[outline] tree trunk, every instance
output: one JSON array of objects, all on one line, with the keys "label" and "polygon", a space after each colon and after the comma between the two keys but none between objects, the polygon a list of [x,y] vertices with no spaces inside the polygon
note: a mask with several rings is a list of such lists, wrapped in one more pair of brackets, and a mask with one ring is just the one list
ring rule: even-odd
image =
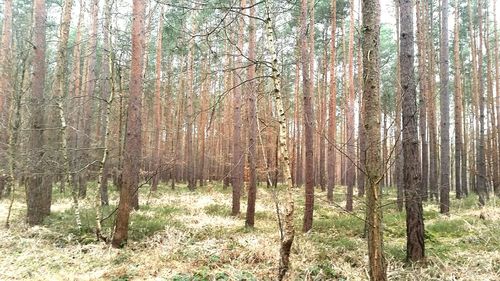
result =
[{"label": "tree trunk", "polygon": [[455,184],[456,198],[458,199],[462,198],[462,174],[461,170],[464,162],[462,161],[463,149],[462,117],[463,113],[462,103],[463,95],[462,97],[461,73],[460,50],[459,44],[460,40],[459,27],[460,13],[457,0],[455,3],[455,13],[454,36],[454,53],[455,75],[454,79],[455,89],[454,101],[455,137]]},{"label": "tree trunk", "polygon": [[[241,56],[236,57],[235,70],[235,84],[233,106],[233,142],[232,168],[231,172],[232,178],[232,215],[235,216],[240,213],[240,201],[243,182],[244,155],[243,155],[241,139],[241,105],[242,107],[241,89],[240,85],[242,81],[238,72],[242,65]],[[243,50],[244,23],[241,19],[239,23],[238,42],[238,49]],[[246,7],[246,0],[241,0],[240,7]]]},{"label": "tree trunk", "polygon": [[[255,77],[255,65],[253,64],[248,68],[247,79],[249,82],[247,89],[247,94],[248,98],[247,102],[248,110],[248,126],[249,130],[248,137],[248,157],[249,175],[248,196],[248,200],[245,225],[252,228],[254,226],[257,185],[256,163],[257,159],[257,128],[256,105],[256,97],[257,99],[255,83],[252,81]],[[250,0],[250,12],[248,57],[251,63],[255,60],[256,33],[255,26],[255,19],[253,18],[255,15],[254,0]]]},{"label": "tree trunk", "polygon": [[417,125],[416,108],[417,101],[415,84],[414,79],[414,46],[413,21],[412,0],[405,0],[400,2],[401,27],[400,42],[400,52],[401,78],[403,110],[403,126],[404,181],[406,206],[407,247],[406,251],[408,260],[414,261],[418,261],[424,258],[424,234],[423,211],[420,190],[421,178],[420,169]]},{"label": "tree trunk", "polygon": [[266,10],[266,31],[269,50],[272,56],[272,64],[273,92],[275,101],[275,105],[278,113],[279,129],[279,149],[284,168],[284,178],[286,183],[285,200],[285,216],[283,222],[283,229],[280,229],[281,236],[280,257],[278,276],[278,280],[283,280],[290,266],[290,254],[295,232],[294,225],[294,203],[292,194],[293,186],[291,175],[289,152],[287,145],[287,125],[284,105],[281,93],[281,84],[277,53],[276,49],[271,16],[269,0],[265,0]]},{"label": "tree trunk", "polygon": [[353,60],[354,44],[354,0],[350,0],[349,44],[348,49],[348,91],[346,99],[346,124],[347,128],[346,137],[346,154],[347,158],[346,175],[347,192],[346,205],[346,210],[350,212],[353,210],[353,190],[355,183],[355,167],[354,162],[356,158],[355,149],[355,137],[354,114],[355,111],[354,106],[355,93],[354,84],[354,64]]},{"label": "tree trunk", "polygon": [[156,57],[156,64],[155,68],[156,76],[155,86],[154,107],[154,117],[155,115],[154,123],[153,156],[154,174],[152,180],[151,190],[156,191],[158,186],[160,169],[160,140],[162,131],[161,128],[161,87],[162,71],[161,64],[162,58],[163,16],[163,6],[160,11],[160,16],[159,20],[157,36]]},{"label": "tree trunk", "polygon": [[[400,55],[400,12],[399,1],[395,1],[396,23],[396,40],[397,56],[398,60],[396,63],[396,78],[395,82],[396,96],[395,128],[395,133],[394,137],[395,141],[395,167],[394,175],[397,192],[397,207],[398,211],[402,212],[404,205],[404,192],[403,171],[403,167],[404,161],[402,147],[402,140],[401,136],[402,126],[401,122],[402,116],[402,105],[401,82],[401,67],[399,59]],[[417,8],[418,10],[418,3]]]},{"label": "tree trunk", "polygon": [[449,59],[448,24],[448,0],[442,0],[441,9],[441,23],[440,56],[440,111],[441,115],[440,144],[441,148],[440,167],[441,180],[440,185],[440,212],[443,214],[448,214],[450,202],[449,196],[450,188],[450,143],[449,130],[450,126],[449,122],[449,103],[448,83],[449,81]]},{"label": "tree trunk", "polygon": [[[4,120],[7,116],[5,116],[5,99],[11,97],[12,93],[11,77],[12,69],[12,22],[13,22],[12,18],[13,0],[5,0],[4,3],[2,32],[0,54],[0,93],[2,93],[0,96],[0,120]],[[1,193],[0,196],[1,199]]]},{"label": "tree trunk", "polygon": [[479,139],[476,144],[477,157],[476,158],[476,188],[478,193],[480,206],[484,206],[487,195],[487,176],[486,171],[485,148],[485,101],[483,81],[483,58],[482,51],[483,43],[482,4],[483,0],[478,0],[478,10],[479,32],[479,44],[477,50],[477,59],[478,65],[476,66],[478,70],[477,72],[478,82],[478,98],[479,128]]},{"label": "tree trunk", "polygon": [[[69,148],[67,142],[68,136],[66,115],[64,111],[64,104],[67,99],[66,83],[67,53],[67,49],[69,34],[73,1],[71,0],[64,1],[59,33],[60,39],[57,52],[58,54],[56,64],[56,78],[54,90],[54,96],[59,119],[56,124],[60,127],[59,133],[60,149],[62,154],[63,166],[63,178],[61,181],[61,185],[66,184],[71,186],[75,210],[76,221],[78,229],[81,229],[81,221],[78,206],[78,199],[75,192],[76,187],[72,184],[70,171],[71,165],[69,155]],[[80,62],[78,60],[75,64]]]},{"label": "tree trunk", "polygon": [[312,227],[313,217],[314,195],[314,141],[313,137],[314,129],[314,123],[311,88],[310,77],[310,66],[309,47],[307,43],[308,28],[306,23],[308,10],[308,0],[302,0],[301,3],[300,26],[301,56],[303,87],[303,107],[304,113],[303,118],[303,122],[305,126],[304,130],[305,148],[305,205],[303,225],[303,232],[309,231]]},{"label": "tree trunk", "polygon": [[46,38],[46,4],[44,0],[34,0],[34,7],[33,49],[34,54],[32,76],[32,91],[29,106],[31,114],[30,123],[31,132],[29,138],[30,160],[32,164],[30,174],[26,183],[27,213],[27,221],[30,226],[41,224],[44,218],[50,213],[51,195],[52,190],[51,186],[47,184],[44,174],[45,168],[44,156],[45,152],[43,149],[44,145],[44,132],[45,128],[44,107],[44,88],[46,72],[45,58]]},{"label": "tree trunk", "polygon": [[120,198],[116,220],[116,224],[112,242],[112,246],[116,248],[121,247],[127,242],[130,212],[133,205],[132,198],[134,193],[138,192],[139,176],[142,141],[141,136],[142,85],[143,80],[142,73],[143,69],[144,45],[144,3],[140,0],[133,0],[132,44],[132,55],[130,79],[130,87],[129,106],[127,120],[127,137],[125,140],[122,186],[120,192]]},{"label": "tree trunk", "polygon": [[380,41],[380,1],[362,0],[363,36],[363,62],[364,84],[363,88],[364,120],[364,126],[366,134],[366,143],[369,148],[366,153],[365,167],[366,171],[367,187],[367,209],[368,243],[369,269],[370,280],[387,280],[386,268],[387,267],[383,252],[382,205],[380,184],[383,174],[381,162],[380,139],[380,59],[379,51]]},{"label": "tree trunk", "polygon": [[330,87],[328,132],[328,163],[327,167],[328,171],[327,194],[327,198],[329,202],[333,202],[333,191],[335,187],[336,163],[336,150],[335,146],[336,142],[336,89],[337,86],[336,81],[336,20],[336,0],[331,0],[331,22],[330,61]]},{"label": "tree trunk", "polygon": [[430,7],[424,4],[425,14],[424,18],[431,21],[426,23],[426,27],[428,31],[425,35],[426,47],[429,56],[427,73],[426,74],[428,80],[427,105],[427,109],[429,132],[429,138],[430,142],[429,147],[429,162],[430,166],[429,179],[429,183],[430,199],[438,202],[439,198],[438,193],[438,180],[439,174],[438,165],[439,157],[437,129],[435,91],[436,93],[435,70],[435,47],[433,41],[433,36],[432,32],[433,28],[432,23],[433,16],[432,8],[429,12]]},{"label": "tree trunk", "polygon": [[496,176],[497,180],[497,183],[494,188],[494,191],[497,197],[500,197],[500,128],[497,127],[500,126],[500,59],[499,46],[500,42],[498,34],[500,28],[498,28],[497,15],[497,1],[493,1],[493,22],[495,27],[494,34],[494,42],[495,74],[496,96],[496,104],[495,106],[497,117],[495,130],[497,143],[496,160],[497,168],[497,172]]}]

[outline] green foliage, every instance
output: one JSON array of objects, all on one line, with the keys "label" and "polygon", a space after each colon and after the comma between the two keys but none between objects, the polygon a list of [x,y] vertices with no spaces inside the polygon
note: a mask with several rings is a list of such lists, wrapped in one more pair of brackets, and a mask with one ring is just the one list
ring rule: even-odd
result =
[{"label": "green foliage", "polygon": [[340,216],[333,219],[333,224],[335,228],[343,233],[345,233],[346,236],[350,237],[357,236],[361,236],[363,235],[364,225],[364,221],[352,216],[348,214],[344,216]]},{"label": "green foliage", "polygon": [[467,231],[464,226],[464,221],[455,219],[453,220],[438,220],[431,224],[426,227],[428,231],[438,236],[443,237],[453,237],[457,238],[463,236]]},{"label": "green foliage", "polygon": [[389,212],[383,216],[384,226],[384,231],[385,229],[384,235],[388,236],[389,237],[399,238],[406,237],[406,231],[405,218],[406,216],[404,212]]},{"label": "green foliage", "polygon": [[400,244],[395,244],[389,243],[389,244],[385,246],[385,251],[388,255],[391,258],[396,260],[403,261],[406,259],[406,250],[404,245]]},{"label": "green foliage", "polygon": [[340,236],[333,239],[332,240],[332,246],[342,250],[343,251],[352,251],[356,250],[360,245],[357,242],[352,239],[346,237],[342,237]]},{"label": "green foliage", "polygon": [[230,216],[231,212],[228,206],[227,206],[220,204],[213,204],[206,206],[204,209],[207,214],[217,216],[225,217]]}]

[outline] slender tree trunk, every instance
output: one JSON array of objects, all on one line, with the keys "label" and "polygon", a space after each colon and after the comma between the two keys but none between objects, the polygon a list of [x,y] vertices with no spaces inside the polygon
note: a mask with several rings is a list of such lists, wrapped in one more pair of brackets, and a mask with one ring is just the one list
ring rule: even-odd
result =
[{"label": "slender tree trunk", "polygon": [[30,174],[26,183],[27,213],[27,221],[30,226],[41,224],[43,220],[50,212],[50,197],[46,193],[51,193],[52,189],[45,181],[44,172],[44,129],[45,125],[44,110],[44,88],[46,72],[45,59],[46,37],[46,4],[44,0],[34,0],[34,7],[33,49],[34,54],[32,76],[32,91],[29,106],[31,114],[30,123],[31,132],[29,138],[30,160],[32,164]]},{"label": "slender tree trunk", "polygon": [[[429,94],[429,80],[427,72],[428,55],[427,52],[427,43],[426,38],[427,34],[425,16],[426,16],[425,9],[425,5],[427,5],[423,0],[418,1],[416,6],[417,24],[417,42],[419,55],[418,58],[419,92],[419,126],[421,146],[421,171],[422,179],[421,190],[422,200],[426,202],[429,196],[429,145],[427,135],[427,115],[428,107],[427,102]],[[401,173],[401,180],[403,180],[403,176]],[[402,163],[400,167],[404,167]]]},{"label": "slender tree trunk", "polygon": [[366,143],[369,148],[366,153],[365,167],[366,171],[367,187],[367,209],[368,243],[369,269],[370,280],[387,280],[386,268],[387,267],[383,251],[382,206],[380,183],[383,175],[380,151],[380,59],[379,51],[380,41],[380,1],[362,0],[363,26],[363,66],[364,72],[363,100],[365,113],[364,124],[366,135]]},{"label": "slender tree trunk", "polygon": [[[256,171],[257,153],[257,128],[256,105],[256,97],[257,99],[255,83],[252,81],[255,77],[255,65],[253,64],[248,68],[247,79],[250,84],[248,85],[247,90],[248,122],[249,133],[248,134],[248,157],[249,175],[248,196],[248,200],[245,225],[250,227],[254,227],[255,213],[255,209],[257,186],[257,175]],[[254,15],[255,16],[254,0],[250,0],[250,12],[248,58],[252,63],[255,59],[256,35]]]},{"label": "slender tree trunk", "polygon": [[424,258],[424,234],[423,211],[420,190],[421,179],[419,157],[419,150],[416,111],[417,113],[417,103],[416,88],[414,80],[414,42],[412,0],[402,0],[400,8],[401,23],[400,46],[401,84],[402,88],[403,116],[403,126],[404,182],[406,203],[407,249],[407,259],[413,261],[418,261]]},{"label": "slender tree trunk", "polygon": [[[399,59],[400,55],[400,12],[399,1],[395,1],[396,23],[396,40],[397,56],[398,60],[396,63],[396,77],[395,84],[396,94],[395,131],[394,137],[395,141],[395,169],[394,173],[395,181],[397,192],[397,207],[398,211],[402,212],[404,205],[404,193],[403,170],[404,159],[403,156],[402,139],[401,135],[402,127],[401,121],[402,117],[402,108],[401,67]],[[418,10],[418,3],[417,8]]]},{"label": "slender tree trunk", "polygon": [[354,64],[353,60],[354,44],[354,0],[350,0],[349,44],[348,49],[348,91],[346,101],[346,127],[347,125],[346,144],[347,163],[346,170],[347,189],[346,208],[349,212],[353,210],[353,190],[355,183],[355,167],[354,162],[356,158],[355,147],[354,105],[355,93],[354,84]]},{"label": "slender tree trunk", "polygon": [[13,5],[12,0],[4,0],[3,21],[0,54],[0,94],[0,116],[0,121],[2,121],[8,116],[5,116],[5,99],[12,96],[11,74],[12,72],[12,26],[12,13]]},{"label": "slender tree trunk", "polygon": [[301,50],[302,77],[303,81],[303,106],[304,114],[303,122],[305,126],[304,130],[305,148],[305,205],[303,225],[303,232],[309,231],[312,227],[313,217],[314,195],[314,141],[313,137],[314,129],[314,123],[310,77],[310,66],[309,47],[307,43],[307,39],[308,31],[307,26],[308,0],[302,0],[301,3],[300,26]]},{"label": "slender tree trunk", "polygon": [[450,107],[448,87],[449,77],[449,53],[448,30],[448,0],[442,0],[441,5],[441,28],[440,51],[440,108],[441,118],[440,143],[441,147],[440,168],[441,179],[440,186],[440,212],[448,215],[450,202],[449,196],[450,188],[450,143],[449,130],[450,126],[449,115]]},{"label": "slender tree trunk", "polygon": [[[187,93],[186,124],[185,147],[185,151],[186,173],[188,188],[191,191],[195,191],[196,185],[194,170],[194,157],[193,146],[194,148],[193,139],[193,130],[195,119],[194,108],[195,90],[193,86],[194,76],[194,62],[195,48],[193,40],[190,40],[188,48],[187,69],[188,75],[187,82]],[[190,22],[192,23],[192,19]]]},{"label": "slender tree trunk", "polygon": [[125,141],[123,173],[123,183],[120,192],[120,198],[116,220],[116,224],[112,242],[112,246],[116,248],[121,247],[127,242],[130,212],[133,205],[132,199],[134,193],[138,192],[139,176],[142,143],[141,134],[142,85],[143,79],[142,74],[144,62],[143,63],[144,51],[144,3],[140,0],[133,0],[132,44],[132,55],[130,79],[130,86],[129,107],[127,119],[127,137]]},{"label": "slender tree trunk", "polygon": [[[472,71],[472,83],[471,87],[472,103],[472,113],[471,118],[476,119],[476,121],[479,117],[478,108],[479,110],[478,92],[477,54],[476,50],[475,31],[473,21],[474,16],[472,10],[472,5],[470,0],[468,0],[467,3],[469,19],[469,24],[470,44],[472,60],[471,73]],[[476,187],[477,181],[476,183],[477,174],[476,167],[477,169],[476,161],[477,153],[476,149],[477,147],[475,144],[479,141],[478,131],[476,127],[476,123],[471,120],[470,124],[473,132],[472,137],[470,143],[471,150],[470,159],[470,171],[471,169],[470,177],[470,181],[472,190],[477,193]]]},{"label": "slender tree trunk", "polygon": [[[97,50],[98,22],[99,0],[93,0],[90,7],[91,19],[92,24],[89,36],[89,42],[87,46],[86,61],[87,68],[86,69],[86,78],[84,82],[86,85],[86,96],[84,100],[84,112],[82,116],[83,130],[84,135],[80,136],[82,140],[82,145],[84,149],[81,153],[82,155],[81,159],[85,165],[91,162],[91,156],[88,149],[91,145],[91,132],[92,126],[91,122],[95,107],[95,88],[96,86]],[[80,180],[79,195],[82,199],[86,197],[87,190],[88,172],[84,170],[83,174],[79,174]]]},{"label": "slender tree trunk", "polygon": [[483,81],[483,58],[482,51],[483,43],[482,4],[483,0],[478,0],[478,10],[479,32],[479,44],[477,50],[478,63],[477,68],[478,81],[479,109],[478,108],[479,116],[479,139],[476,145],[477,154],[476,161],[476,188],[478,193],[480,206],[484,206],[487,195],[487,176],[486,171],[485,148],[485,101]]},{"label": "slender tree trunk", "polygon": [[[67,55],[67,49],[69,34],[73,1],[71,0],[66,0],[64,3],[59,32],[60,39],[58,47],[58,54],[56,64],[56,78],[54,90],[54,95],[58,116],[59,135],[60,147],[62,155],[63,165],[63,178],[61,181],[61,186],[65,183],[71,187],[75,209],[76,222],[78,229],[81,229],[81,221],[77,202],[78,199],[75,193],[76,186],[73,186],[70,173],[71,165],[69,155],[69,148],[67,142],[68,136],[66,115],[64,111],[64,104],[67,99],[66,81]],[[74,63],[79,65],[79,60]]]},{"label": "slender tree trunk", "polygon": [[498,34],[499,30],[497,18],[497,1],[493,1],[493,22],[495,27],[494,32],[494,42],[495,74],[496,96],[496,105],[495,105],[497,117],[495,130],[497,143],[496,159],[497,171],[496,177],[497,179],[497,183],[494,188],[495,193],[497,197],[500,197],[500,128],[497,127],[500,126],[500,59],[499,46],[500,42]]},{"label": "slender tree trunk", "polygon": [[336,142],[336,89],[337,86],[336,81],[336,13],[336,0],[331,0],[331,26],[330,55],[330,87],[328,132],[328,163],[327,167],[328,171],[327,194],[327,198],[329,202],[333,202],[333,191],[335,187],[336,163],[336,150],[335,146]]},{"label": "slender tree trunk", "polygon": [[[234,89],[233,112],[233,124],[234,128],[233,133],[233,143],[232,168],[231,172],[232,178],[232,215],[235,216],[240,213],[240,200],[243,183],[244,155],[242,150],[241,135],[241,111],[242,101],[241,94],[242,90],[240,85],[241,81],[239,73],[234,73],[235,77],[235,83],[238,88]],[[238,49],[243,51],[244,22],[240,20],[238,36]],[[241,56],[237,56],[235,66],[236,72],[238,72],[242,65]],[[241,0],[240,7],[246,7],[246,0]]]},{"label": "slender tree trunk", "polygon": [[272,66],[273,90],[276,108],[278,113],[279,129],[279,146],[281,158],[283,162],[284,172],[284,178],[286,183],[285,200],[285,216],[283,222],[283,229],[280,229],[281,233],[280,259],[277,280],[283,280],[290,266],[290,259],[291,249],[295,233],[293,221],[294,219],[294,202],[292,194],[293,186],[291,175],[289,151],[287,145],[287,126],[285,110],[281,93],[281,82],[274,36],[273,27],[270,10],[270,5],[269,0],[265,0],[266,8],[266,30],[269,50],[272,56]]},{"label": "slender tree trunk", "polygon": [[[366,133],[364,127],[364,118],[365,120],[364,111],[364,105],[362,96],[363,86],[364,84],[363,79],[363,69],[362,40],[362,36],[357,36],[359,37],[357,53],[358,54],[357,61],[357,65],[358,67],[357,72],[358,86],[360,94],[359,95],[359,111],[358,118],[359,116],[358,127],[358,157],[357,164],[358,162],[357,175],[357,189],[359,198],[365,196],[365,183],[366,179],[364,163],[366,162]],[[359,4],[358,24],[361,28],[362,22],[361,0],[357,3]]]},{"label": "slender tree trunk", "polygon": [[156,64],[155,68],[156,76],[155,86],[154,107],[154,113],[155,117],[154,122],[154,137],[153,141],[154,143],[153,153],[154,177],[153,175],[151,190],[156,191],[158,186],[160,169],[160,140],[162,131],[161,128],[161,88],[162,70],[161,66],[162,58],[163,16],[163,7],[160,11],[160,16],[158,25],[156,53]]},{"label": "slender tree trunk", "polygon": [[[495,194],[499,194],[500,180],[498,176],[499,172],[498,157],[497,135],[496,131],[498,128],[496,114],[498,114],[495,109],[495,106],[493,93],[494,91],[493,86],[494,82],[493,73],[493,62],[490,41],[491,34],[490,29],[491,29],[489,24],[487,24],[485,29],[485,33],[484,37],[486,41],[485,45],[487,60],[487,105],[490,124],[489,133],[490,139],[489,137],[488,143],[490,144],[489,155],[490,170],[491,179],[490,181],[494,190]],[[486,5],[486,17],[489,23],[489,12],[490,8],[488,2]],[[497,29],[499,28],[495,26]],[[498,90],[497,93],[498,96]]]},{"label": "slender tree trunk", "polygon": [[460,50],[459,41],[460,43],[459,24],[460,19],[459,12],[458,1],[455,1],[455,13],[454,36],[454,53],[455,75],[454,79],[455,89],[454,101],[455,137],[455,182],[456,198],[458,199],[462,198],[462,173],[461,171],[463,163],[462,159],[463,151],[462,122],[463,124],[462,118],[463,112],[462,103],[463,95],[462,97],[461,73]]},{"label": "slender tree trunk", "polygon": [[428,7],[428,4],[424,4],[424,19],[426,19],[425,27],[427,31],[425,34],[426,50],[428,53],[429,58],[428,60],[426,76],[428,80],[428,86],[429,88],[426,96],[429,133],[429,138],[430,142],[429,147],[429,162],[430,166],[429,177],[429,183],[430,199],[438,201],[439,198],[438,193],[438,184],[439,172],[438,167],[439,161],[438,138],[436,114],[436,101],[435,94],[436,96],[435,67],[435,47],[433,41],[433,32],[432,34],[433,27],[432,20],[434,16],[432,9],[432,7]]},{"label": "slender tree trunk", "polygon": [[[326,142],[326,104],[326,87],[327,83],[326,81],[328,65],[328,60],[327,53],[328,45],[325,44],[323,52],[323,63],[321,71],[322,73],[322,78],[320,84],[321,86],[317,89],[320,96],[318,99],[319,103],[320,118],[320,134],[318,138],[319,144],[319,184],[322,191],[325,191],[326,187],[325,178],[325,172]],[[327,42],[325,33],[324,37],[324,42]]]}]

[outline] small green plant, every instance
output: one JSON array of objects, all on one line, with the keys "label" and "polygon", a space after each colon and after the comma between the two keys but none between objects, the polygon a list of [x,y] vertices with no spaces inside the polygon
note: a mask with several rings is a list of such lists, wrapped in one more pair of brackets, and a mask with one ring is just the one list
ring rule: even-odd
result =
[{"label": "small green plant", "polygon": [[461,237],[465,234],[467,234],[467,230],[465,229],[463,221],[459,220],[438,220],[433,223],[427,226],[427,230],[433,234],[437,237],[452,237],[457,238]]},{"label": "small green plant", "polygon": [[225,217],[230,216],[230,212],[229,207],[224,205],[218,204],[213,204],[206,206],[204,209],[205,213],[209,215]]}]

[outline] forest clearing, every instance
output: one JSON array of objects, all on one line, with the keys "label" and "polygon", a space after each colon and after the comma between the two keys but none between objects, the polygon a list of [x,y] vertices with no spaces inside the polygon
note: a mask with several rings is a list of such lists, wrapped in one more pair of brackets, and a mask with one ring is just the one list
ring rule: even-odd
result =
[{"label": "forest clearing", "polygon": [[499,0],[0,0],[0,280],[371,280],[485,280],[500,281],[500,42]]},{"label": "forest clearing", "polygon": [[[231,193],[229,189],[222,189],[221,185],[209,184],[206,188],[191,192],[182,184],[175,191],[163,186],[137,211],[132,212],[129,247],[124,250],[117,250],[104,243],[96,243],[93,227],[94,215],[91,202],[82,201],[83,235],[78,235],[71,211],[71,202],[55,193],[52,213],[41,227],[31,228],[21,222],[25,215],[21,201],[14,206],[14,226],[0,234],[1,280],[257,280],[271,280],[275,279],[279,249],[279,234],[272,189],[259,188],[259,201],[256,207],[256,224],[254,229],[245,228],[243,214],[237,217],[230,216]],[[476,199],[471,197],[461,201],[453,200],[451,215],[441,215],[436,205],[428,204],[423,208],[426,227],[427,258],[424,264],[412,265],[405,262],[405,214],[396,211],[392,205],[395,201],[394,190],[384,190],[384,200],[387,204],[384,214],[385,251],[388,262],[388,280],[497,280],[500,275],[500,207],[493,201],[481,210],[477,210]],[[335,193],[335,205],[321,202],[315,206],[314,229],[308,233],[297,235],[293,248],[291,280],[368,280],[366,241],[363,237],[363,204],[358,197],[355,201],[356,212],[349,214],[342,209],[345,187],[337,187]],[[106,215],[116,207],[118,193],[112,192],[110,200],[111,204],[103,211]],[[298,189],[294,194],[299,214],[303,209],[303,200]],[[8,200],[1,200],[0,216],[5,218]],[[112,222],[108,220],[103,225],[109,232]],[[148,197],[146,187],[140,196]]]}]

